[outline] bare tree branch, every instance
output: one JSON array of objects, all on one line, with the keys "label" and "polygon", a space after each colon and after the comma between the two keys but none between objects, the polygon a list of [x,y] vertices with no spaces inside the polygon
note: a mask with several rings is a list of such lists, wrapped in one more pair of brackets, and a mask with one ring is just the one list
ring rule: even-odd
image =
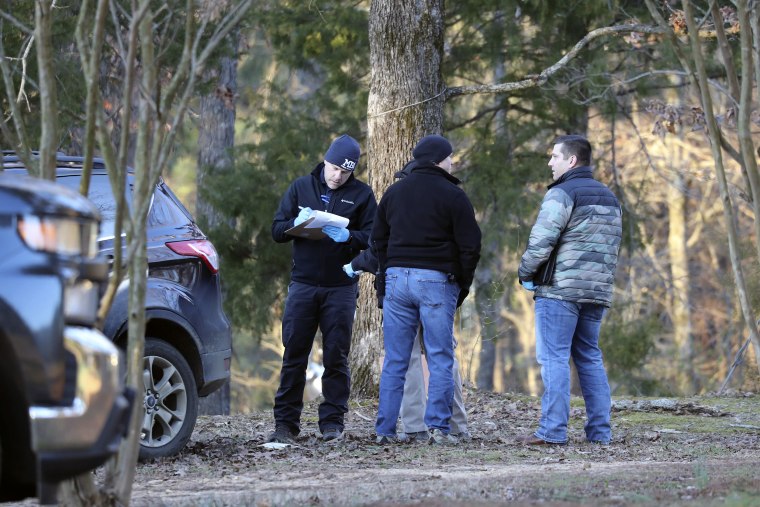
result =
[{"label": "bare tree branch", "polygon": [[25,34],[29,36],[33,35],[33,28],[28,27],[16,18],[9,13],[3,10],[0,10],[0,16],[8,21],[15,26]]},{"label": "bare tree branch", "polygon": [[[6,58],[2,41],[3,37],[3,23],[0,19],[0,71],[10,111],[10,117],[0,119],[0,130],[11,145],[10,148],[14,149],[19,157],[32,175],[39,175],[39,167],[36,160],[33,159],[29,150],[28,138],[21,114],[17,103],[14,99],[13,93],[14,87],[10,69]],[[7,122],[12,122],[13,126],[13,131],[7,126]]]},{"label": "bare tree branch", "polygon": [[446,99],[462,95],[485,93],[505,93],[540,86],[547,82],[549,78],[565,67],[573,59],[579,54],[582,49],[595,39],[606,36],[632,32],[662,34],[666,32],[663,28],[637,24],[635,25],[620,25],[601,28],[591,31],[585,36],[564,56],[560,60],[537,75],[515,82],[486,85],[480,85],[448,88],[446,92]]}]

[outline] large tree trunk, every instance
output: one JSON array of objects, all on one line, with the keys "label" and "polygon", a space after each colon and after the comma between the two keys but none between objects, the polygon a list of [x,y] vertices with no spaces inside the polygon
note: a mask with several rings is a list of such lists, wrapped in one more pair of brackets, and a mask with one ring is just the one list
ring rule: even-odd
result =
[{"label": "large tree trunk", "polygon": [[[206,198],[205,189],[206,181],[222,171],[228,170],[232,165],[232,149],[234,145],[235,120],[236,116],[235,98],[237,94],[237,64],[236,49],[233,45],[231,57],[223,57],[216,73],[218,77],[217,86],[207,95],[201,98],[198,145],[197,184],[198,192],[196,208],[196,216],[202,228],[208,233],[220,223],[220,214]],[[199,414],[230,414],[230,386],[228,381],[224,386],[210,395],[199,400]],[[233,36],[231,40],[237,40]]]},{"label": "large tree trunk", "polygon": [[[442,132],[444,89],[441,73],[444,27],[444,0],[425,0],[414,2],[403,0],[374,0],[371,6],[369,20],[371,70],[371,81],[368,105],[368,138],[367,145],[370,183],[378,199],[393,180],[393,176],[411,157],[411,150],[423,135]],[[371,277],[363,277],[352,341],[351,363],[354,393],[370,394],[376,392],[379,380],[382,352],[381,313],[377,308]]]}]

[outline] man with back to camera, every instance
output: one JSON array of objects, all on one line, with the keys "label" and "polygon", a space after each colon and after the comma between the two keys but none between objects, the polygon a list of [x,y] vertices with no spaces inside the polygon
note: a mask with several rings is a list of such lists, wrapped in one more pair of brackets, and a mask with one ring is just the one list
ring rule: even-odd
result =
[{"label": "man with back to camera", "polygon": [[384,444],[399,440],[396,429],[410,356],[418,328],[421,322],[430,375],[424,422],[429,429],[429,442],[435,444],[456,444],[458,439],[450,434],[451,409],[454,388],[452,375],[454,348],[453,323],[455,310],[467,296],[480,255],[481,236],[472,205],[463,190],[458,187],[459,180],[450,174],[453,149],[447,138],[437,135],[422,137],[413,151],[415,166],[406,177],[390,186],[379,203],[371,238],[378,256],[378,271],[376,278],[383,293],[377,296],[383,300],[383,323],[385,356],[380,383],[380,396],[376,425],[377,443]]},{"label": "man with back to camera", "polygon": [[[570,404],[570,356],[576,367],[586,408],[585,435],[589,442],[608,444],[611,439],[610,413],[611,405],[610,390],[598,341],[602,319],[612,301],[615,272],[622,234],[622,212],[617,198],[606,186],[593,178],[591,164],[591,146],[586,138],[574,134],[556,138],[549,164],[552,169],[553,183],[549,185],[518,270],[519,279],[524,288],[535,292],[535,314],[536,354],[544,386],[541,402],[541,416],[538,429],[533,434],[518,439],[525,445],[566,444]],[[556,267],[549,283],[536,286],[534,278],[555,249]]]},{"label": "man with back to camera", "polygon": [[[325,441],[342,438],[350,390],[350,375],[348,359],[357,295],[357,282],[342,270],[342,266],[367,247],[377,205],[371,188],[354,177],[353,172],[359,162],[360,148],[356,139],[344,134],[333,141],[321,162],[310,173],[295,180],[284,194],[272,224],[273,240],[281,243],[292,241],[293,266],[282,322],[282,335],[284,350],[279,388],[275,396],[274,413],[275,429],[267,441],[289,443],[299,434],[307,365],[317,328],[322,331],[324,373],[322,377],[323,401],[319,407],[319,428]],[[287,235],[285,231],[306,221],[314,209],[327,211],[349,219],[347,228],[326,226],[322,229],[327,237],[314,240]]]},{"label": "man with back to camera", "polygon": [[[404,433],[399,434],[399,438],[408,442],[428,442],[429,436],[428,429],[424,422],[424,416],[427,400],[427,396],[422,359],[422,331],[421,326],[415,339],[405,379],[400,415]],[[471,436],[468,430],[467,414],[463,398],[463,387],[459,363],[455,354],[453,360],[454,391],[450,424],[450,433],[461,440],[470,440]],[[374,250],[371,246],[362,252],[349,263],[343,266],[344,271],[351,277],[358,277],[360,273],[367,272],[374,275],[378,270],[378,260]],[[395,179],[399,180],[407,176],[416,166],[416,162],[412,160],[400,171],[395,174]],[[383,306],[382,292],[381,288],[378,299],[378,306],[381,310]]]}]

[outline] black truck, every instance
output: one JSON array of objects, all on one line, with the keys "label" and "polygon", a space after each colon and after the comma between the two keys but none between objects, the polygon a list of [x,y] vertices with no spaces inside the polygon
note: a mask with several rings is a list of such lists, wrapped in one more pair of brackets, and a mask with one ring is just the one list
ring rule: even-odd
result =
[{"label": "black truck", "polygon": [[72,190],[48,181],[0,173],[0,500],[16,500],[37,494],[41,503],[55,502],[58,482],[96,468],[115,453],[126,431],[134,395],[123,387],[124,365],[119,349],[93,326],[103,283],[108,275],[108,263],[98,256],[97,242],[99,213],[92,203]]}]

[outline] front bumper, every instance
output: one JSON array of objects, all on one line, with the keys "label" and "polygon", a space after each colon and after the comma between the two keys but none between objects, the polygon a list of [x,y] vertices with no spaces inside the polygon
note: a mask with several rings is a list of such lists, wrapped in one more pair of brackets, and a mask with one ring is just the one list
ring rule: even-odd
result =
[{"label": "front bumper", "polygon": [[66,327],[64,334],[64,347],[76,357],[77,369],[74,401],[68,406],[30,406],[29,411],[32,434],[32,447],[37,456],[40,479],[47,482],[56,482],[82,473],[98,466],[116,452],[128,427],[131,406],[134,400],[134,393],[123,386],[123,373],[120,369],[120,353],[113,343],[97,330],[81,327]]}]

